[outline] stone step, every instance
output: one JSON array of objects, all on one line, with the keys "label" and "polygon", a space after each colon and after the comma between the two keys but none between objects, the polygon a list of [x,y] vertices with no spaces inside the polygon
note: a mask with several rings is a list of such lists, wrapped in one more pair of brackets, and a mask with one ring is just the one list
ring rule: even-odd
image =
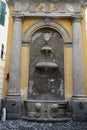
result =
[{"label": "stone step", "polygon": [[48,119],[50,118],[46,119],[48,118],[31,118],[24,116],[23,115],[22,120],[23,120],[31,122],[67,122],[71,120],[72,119],[67,117],[59,118],[54,118]]}]

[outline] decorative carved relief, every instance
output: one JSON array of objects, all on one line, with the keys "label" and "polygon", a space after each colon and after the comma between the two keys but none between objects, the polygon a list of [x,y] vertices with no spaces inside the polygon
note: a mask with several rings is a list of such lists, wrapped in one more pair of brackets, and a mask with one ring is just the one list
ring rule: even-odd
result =
[{"label": "decorative carved relief", "polygon": [[[31,39],[30,47],[31,49],[30,53],[29,78],[29,96],[28,94],[29,99],[34,100],[51,100],[64,99],[64,42],[62,37],[56,30],[49,28],[42,28],[34,33]],[[37,112],[41,110],[41,104],[37,104],[35,107],[36,111]],[[52,107],[52,111],[54,111],[57,109],[57,105],[54,104]]]},{"label": "decorative carved relief", "polygon": [[31,1],[27,1],[29,2],[25,2],[24,5],[22,2],[22,12],[37,13],[41,13],[39,14],[44,13],[59,13],[63,12],[68,13],[72,13],[79,12],[80,14],[81,5],[78,3],[67,3],[53,2],[40,2],[36,1],[38,2]]}]

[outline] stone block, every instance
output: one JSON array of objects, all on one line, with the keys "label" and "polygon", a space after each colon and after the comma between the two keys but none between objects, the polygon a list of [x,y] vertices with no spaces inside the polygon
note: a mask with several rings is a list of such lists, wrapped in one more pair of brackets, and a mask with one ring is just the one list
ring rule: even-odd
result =
[{"label": "stone block", "polygon": [[75,100],[72,100],[72,119],[75,121],[87,121],[87,99],[79,99]]},{"label": "stone block", "polygon": [[2,99],[1,102],[1,110],[4,108],[6,108],[6,118],[9,119],[20,119],[21,118],[22,108],[22,104],[21,100],[10,100]]}]

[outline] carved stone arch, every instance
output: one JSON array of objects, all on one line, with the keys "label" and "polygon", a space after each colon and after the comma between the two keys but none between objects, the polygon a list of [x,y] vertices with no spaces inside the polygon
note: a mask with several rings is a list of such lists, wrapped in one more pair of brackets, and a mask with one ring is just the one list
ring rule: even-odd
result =
[{"label": "carved stone arch", "polygon": [[23,41],[26,42],[30,42],[31,37],[34,32],[41,28],[46,28],[47,27],[52,28],[59,32],[62,37],[63,37],[64,43],[71,43],[71,39],[69,34],[65,28],[61,25],[58,23],[57,23],[50,21],[41,21],[43,22],[39,22],[35,24],[28,28],[24,35],[24,37]]}]

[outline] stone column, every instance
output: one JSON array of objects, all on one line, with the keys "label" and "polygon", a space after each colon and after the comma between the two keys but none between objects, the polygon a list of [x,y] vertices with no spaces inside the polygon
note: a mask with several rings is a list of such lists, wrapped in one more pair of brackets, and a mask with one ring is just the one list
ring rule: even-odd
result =
[{"label": "stone column", "polygon": [[72,105],[72,116],[73,120],[82,121],[87,121],[87,100],[85,94],[84,79],[84,74],[83,63],[82,48],[82,39],[81,26],[80,21],[81,23],[81,17],[76,17],[78,18],[74,18],[72,22],[72,30],[73,40],[72,38],[73,42],[73,90]]},{"label": "stone column", "polygon": [[73,38],[72,36],[73,46],[73,60],[72,58],[73,62],[73,97],[78,98],[80,97],[81,98],[85,96],[84,83],[84,76],[83,63],[82,48],[82,38],[81,27],[80,20],[81,22],[81,17],[76,17],[78,18],[73,18],[72,23],[72,34]]},{"label": "stone column", "polygon": [[20,97],[20,66],[21,54],[21,50],[22,34],[22,21],[21,17],[15,16],[13,17],[14,21],[14,29],[13,34],[12,49],[10,64],[10,68],[9,79],[9,84],[7,96],[7,99],[19,99]]}]

